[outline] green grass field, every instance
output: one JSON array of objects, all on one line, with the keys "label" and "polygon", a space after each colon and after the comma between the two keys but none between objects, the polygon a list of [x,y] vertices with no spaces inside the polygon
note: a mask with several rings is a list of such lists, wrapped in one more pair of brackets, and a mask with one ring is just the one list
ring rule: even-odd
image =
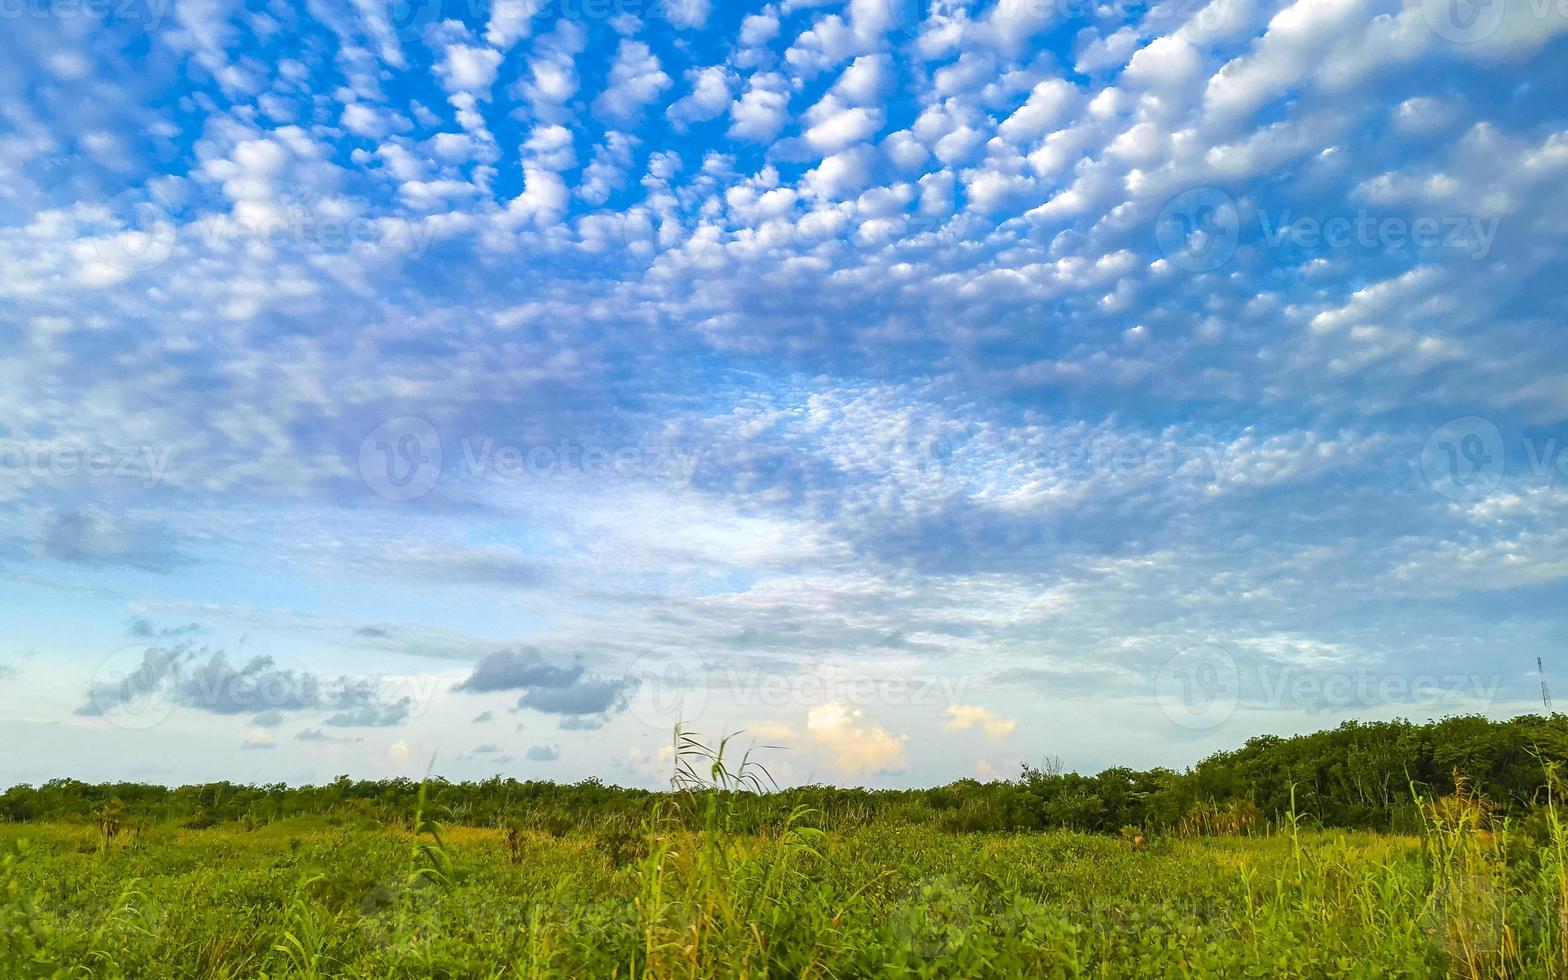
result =
[{"label": "green grass field", "polygon": [[153,826],[106,841],[94,825],[0,825],[0,975],[7,977],[759,977],[1146,976],[1167,977],[1558,977],[1568,975],[1563,837],[1554,825],[1544,845],[1519,831],[1478,832],[1462,813],[1414,837],[1334,832],[1140,841],[1074,833],[955,834],[928,827],[886,825],[819,831],[806,812],[771,834],[725,833],[722,798],[694,796],[713,818],[705,831],[604,828],[551,833],[421,825],[421,832],[291,820],[250,829],[235,824],[200,830]]},{"label": "green grass field", "polygon": [[[1442,796],[1408,787],[1412,834],[1306,828],[1292,783],[1283,813],[1263,823],[1248,799],[1201,803],[1162,830],[1128,825],[1119,835],[1058,830],[975,831],[971,824],[986,787],[973,783],[954,823],[914,806],[821,808],[770,788],[765,769],[743,756],[738,766],[677,728],[675,774],[667,794],[630,796],[595,783],[563,788],[547,804],[523,795],[483,822],[437,800],[465,800],[480,787],[413,783],[412,808],[365,806],[339,793],[326,811],[282,816],[253,808],[263,797],[229,788],[248,808],[218,821],[201,808],[133,813],[117,798],[68,820],[62,802],[96,790],[83,784],[50,784],[43,799],[55,817],[0,824],[0,978],[533,977],[1367,977],[1568,978],[1568,847],[1557,762],[1545,763],[1531,806],[1508,809],[1456,774]],[[648,805],[638,811],[607,806],[617,793]]]}]

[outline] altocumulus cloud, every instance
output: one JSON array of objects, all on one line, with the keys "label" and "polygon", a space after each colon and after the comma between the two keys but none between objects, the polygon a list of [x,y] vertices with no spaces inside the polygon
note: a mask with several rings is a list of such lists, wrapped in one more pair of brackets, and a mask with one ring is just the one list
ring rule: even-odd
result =
[{"label": "altocumulus cloud", "polygon": [[[1293,666],[1303,650],[1395,672],[1502,665],[1502,704],[1534,700],[1526,668],[1568,627],[1561,591],[1568,490],[1561,464],[1568,386],[1560,321],[1568,127],[1560,93],[1568,30],[1561,3],[1492,3],[1476,26],[1443,22],[1443,3],[1255,0],[1119,5],[1025,3],[919,4],[773,2],[681,3],[682,17],[607,18],[531,2],[448,6],[425,44],[392,38],[381,3],[296,4],[283,32],[245,3],[184,4],[156,30],[109,17],[84,44],[79,17],[11,17],[0,32],[0,68],[70,65],[43,84],[5,87],[0,118],[29,122],[5,147],[0,394],[0,633],[32,631],[40,614],[107,632],[124,624],[128,594],[285,639],[277,663],[178,645],[199,636],[137,628],[152,652],[90,690],[89,715],[153,692],[214,727],[246,713],[327,731],[411,722],[425,695],[335,678],[344,663],[479,662],[461,691],[498,694],[573,731],[630,723],[631,683],[593,673],[652,649],[691,648],[807,675],[821,650],[864,662],[917,651],[941,671],[988,663],[960,712],[819,708],[800,737],[849,771],[950,778],[968,736],[921,743],[935,726],[996,738],[1006,725],[974,707],[1049,725],[1090,757],[1110,747],[1059,712],[1024,714],[1044,697],[1119,702],[1136,716],[1121,733],[1174,764],[1168,719],[1148,701],[1149,681],[1173,651],[1216,645],[1249,671]],[[440,623],[493,621],[498,599],[526,592],[548,633],[465,636]],[[424,458],[437,482],[419,499],[384,507],[390,469]],[[366,434],[408,417],[428,420],[443,444],[374,443]],[[22,661],[39,693],[78,681],[70,658]],[[57,770],[116,746],[41,738]]]}]

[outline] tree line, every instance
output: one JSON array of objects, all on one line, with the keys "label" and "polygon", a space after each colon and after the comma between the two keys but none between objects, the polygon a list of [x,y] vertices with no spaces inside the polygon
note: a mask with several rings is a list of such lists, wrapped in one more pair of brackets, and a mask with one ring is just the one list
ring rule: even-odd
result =
[{"label": "tree line", "polygon": [[[1406,831],[1419,824],[1417,799],[1454,794],[1458,780],[1496,805],[1498,814],[1522,814],[1543,801],[1550,771],[1568,761],[1568,716],[1555,714],[1496,721],[1478,716],[1457,716],[1434,721],[1346,722],[1333,729],[1292,737],[1256,736],[1235,750],[1218,752],[1184,771],[1114,767],[1092,775],[1066,771],[1058,764],[1025,765],[1016,779],[982,782],[970,778],[927,789],[869,789],[811,785],[746,796],[734,810],[741,821],[759,829],[778,825],[800,804],[815,808],[823,825],[838,827],[877,822],[928,823],[953,831],[1013,831],[1062,828],[1111,834],[1132,826],[1152,832],[1251,832],[1275,827],[1291,813],[1318,826]],[[117,819],[199,828],[229,822],[260,824],[309,817],[336,824],[410,824],[419,808],[421,782],[405,778],[358,781],[342,776],[319,787],[219,782],[173,787],[129,782],[91,784],[68,778],[11,787],[0,795],[0,821],[92,821],[111,808]],[[686,812],[663,806],[673,793],[613,786],[592,778],[571,784],[499,777],[458,783],[435,777],[423,781],[427,805],[449,822],[474,826],[533,826],[556,834],[606,824],[634,825],[660,813]]]}]

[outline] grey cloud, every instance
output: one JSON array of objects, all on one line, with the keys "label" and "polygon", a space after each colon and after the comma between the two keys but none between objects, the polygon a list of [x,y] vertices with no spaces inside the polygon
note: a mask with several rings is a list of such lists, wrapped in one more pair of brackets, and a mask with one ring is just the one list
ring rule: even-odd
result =
[{"label": "grey cloud", "polygon": [[397,725],[408,717],[413,707],[413,699],[407,696],[391,700],[384,698],[376,683],[367,679],[343,680],[333,697],[338,712],[326,720],[326,724],[335,727],[388,727]]},{"label": "grey cloud", "polygon": [[127,517],[114,517],[98,508],[58,511],[44,527],[37,544],[37,551],[42,557],[89,566],[118,566],[156,572],[167,572],[190,562],[176,547],[174,533],[163,524]]},{"label": "grey cloud", "polygon": [[173,696],[176,704],[224,715],[247,713],[261,709],[272,711],[295,711],[320,707],[323,702],[321,679],[307,673],[276,669],[272,657],[260,656],[237,668],[231,666],[222,652],[213,655],[210,661],[193,669],[174,689]]},{"label": "grey cloud", "polygon": [[390,727],[398,725],[408,718],[412,703],[411,699],[405,698],[394,703],[388,704],[364,703],[347,708],[332,715],[325,720],[324,724],[334,727]]},{"label": "grey cloud", "polygon": [[625,708],[629,691],[636,686],[631,678],[607,679],[584,677],[572,684],[560,688],[537,687],[531,689],[518,700],[518,707],[552,714],[575,715],[597,715]]},{"label": "grey cloud", "polygon": [[321,743],[349,744],[361,742],[361,737],[339,737],[330,735],[318,728],[304,729],[295,736],[296,741],[304,742]]},{"label": "grey cloud", "polygon": [[127,624],[127,635],[137,639],[178,639],[198,635],[209,631],[200,624],[193,622],[171,627],[163,627],[155,625],[145,617],[136,617]]},{"label": "grey cloud", "polygon": [[505,752],[501,746],[493,743],[486,743],[478,746],[468,752],[461,754],[458,758],[463,760],[474,761],[481,761],[492,764],[506,764],[515,761],[513,756]]},{"label": "grey cloud", "polygon": [[308,672],[276,668],[273,658],[261,655],[235,667],[221,650],[199,660],[208,650],[194,651],[187,644],[171,648],[150,647],[143,652],[141,662],[124,677],[91,685],[86,702],[75,711],[78,715],[97,716],[147,697],[161,698],[182,707],[224,716],[254,714],[253,724],[266,728],[279,727],[286,713],[313,711],[331,712],[323,723],[333,727],[386,727],[400,724],[410,716],[414,705],[411,697],[388,698],[375,679],[319,676]]},{"label": "grey cloud", "polygon": [[74,712],[80,716],[101,716],[106,712],[132,703],[150,693],[162,692],[169,680],[175,676],[181,665],[193,655],[187,647],[177,647],[171,650],[151,647],[143,651],[141,662],[126,675],[118,680],[99,681],[89,686],[86,702]]},{"label": "grey cloud", "polygon": [[480,661],[469,678],[455,686],[454,690],[474,692],[504,691],[538,687],[557,688],[572,685],[584,672],[580,665],[562,667],[547,663],[536,649],[526,648],[520,651],[506,650],[496,651]]},{"label": "grey cloud", "polygon": [[560,750],[558,746],[550,745],[537,745],[529,748],[525,754],[526,758],[531,761],[554,761],[560,759]]},{"label": "grey cloud", "polygon": [[[628,694],[637,686],[632,678],[606,678],[588,673],[582,665],[576,663],[565,667],[550,663],[534,647],[520,650],[500,650],[484,658],[465,681],[455,686],[454,690],[476,692],[524,690],[516,708],[570,716],[603,715],[625,709]],[[585,723],[577,727],[588,729],[600,726]]]}]

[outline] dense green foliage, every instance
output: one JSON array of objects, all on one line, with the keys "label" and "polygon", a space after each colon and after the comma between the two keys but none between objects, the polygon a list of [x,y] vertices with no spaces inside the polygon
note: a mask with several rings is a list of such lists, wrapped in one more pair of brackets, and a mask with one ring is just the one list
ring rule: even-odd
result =
[{"label": "dense green foliage", "polygon": [[[775,827],[797,806],[810,806],[835,828],[878,822],[927,823],[952,831],[1017,831],[1061,828],[1114,833],[1129,825],[1165,832],[1193,823],[1196,830],[1261,830],[1278,825],[1290,810],[1293,789],[1298,813],[1317,826],[1412,832],[1420,824],[1411,793],[1441,795],[1453,792],[1456,772],[1508,812],[1521,812],[1540,796],[1545,762],[1568,761],[1568,717],[1558,715],[1495,721],[1469,715],[1432,722],[1346,723],[1332,730],[1290,738],[1258,736],[1238,750],[1218,753],[1185,772],[1112,768],[1092,776],[1027,767],[1017,780],[984,783],[968,780],[924,790],[874,790],[811,786],[748,799],[740,817],[748,830]],[[17,786],[0,795],[0,821],[81,821],[116,800],[128,820],[177,823],[194,829],[229,821],[264,822],[311,815],[338,822],[408,825],[417,807],[420,784],[410,780],[355,781],[342,777],[324,786],[209,784],[171,788],[131,783],[92,785],[62,778],[39,787]],[[520,818],[544,829],[644,821],[670,794],[612,787],[593,780],[572,784],[495,778],[479,782],[429,781],[430,802],[456,824],[495,827]]]},{"label": "dense green foliage", "polygon": [[[179,791],[120,800],[86,797],[80,784],[44,789],[93,807],[82,820],[0,824],[0,976],[10,980],[98,978],[923,977],[1376,977],[1551,978],[1568,976],[1568,848],[1558,764],[1537,759],[1538,777],[1503,764],[1517,747],[1469,756],[1490,761],[1494,787],[1536,785],[1510,809],[1462,778],[1442,797],[1407,789],[1416,834],[1306,828],[1287,785],[1282,819],[1269,829],[1257,826],[1258,796],[1192,801],[1165,835],[1126,825],[1117,836],[1066,831],[969,833],[934,815],[966,815],[989,799],[1023,808],[998,822],[1107,820],[1135,813],[1164,777],[1112,770],[1095,778],[1029,771],[1019,783],[967,784],[921,794],[844,796],[822,789],[767,794],[763,770],[678,730],[671,791],[644,795],[586,783],[508,800],[492,826],[451,826],[447,784],[374,784],[279,792],[278,801],[317,801],[314,812],[257,814],[258,792],[235,822],[148,820],[150,804],[169,805]],[[1236,772],[1278,755],[1277,741],[1260,740],[1229,756]],[[1322,782],[1313,791],[1377,799],[1354,782]],[[813,793],[828,793],[841,821],[801,800]],[[384,797],[345,796],[359,786],[380,786]],[[475,787],[456,787],[451,802],[468,804]],[[566,804],[592,798],[606,806],[572,811]],[[861,813],[845,800],[878,800]],[[1198,786],[1203,766],[1181,779]]]},{"label": "dense green foliage", "polygon": [[1568,881],[1563,828],[1549,807],[1537,826],[1480,831],[1468,816],[1433,820],[1420,838],[1351,831],[1305,831],[1260,837],[1155,838],[1152,842],[1070,832],[963,834],[888,824],[821,832],[806,811],[772,834],[739,834],[726,829],[730,813],[694,797],[682,820],[705,829],[673,830],[660,819],[629,835],[611,828],[564,833],[442,828],[422,818],[419,830],[332,828],[302,817],[248,830],[237,824],[200,831],[159,826],[106,843],[91,827],[51,824],[0,826],[0,970],[7,980],[85,976],[110,978],[909,977],[1396,977],[1547,978],[1568,975],[1564,894]]}]

